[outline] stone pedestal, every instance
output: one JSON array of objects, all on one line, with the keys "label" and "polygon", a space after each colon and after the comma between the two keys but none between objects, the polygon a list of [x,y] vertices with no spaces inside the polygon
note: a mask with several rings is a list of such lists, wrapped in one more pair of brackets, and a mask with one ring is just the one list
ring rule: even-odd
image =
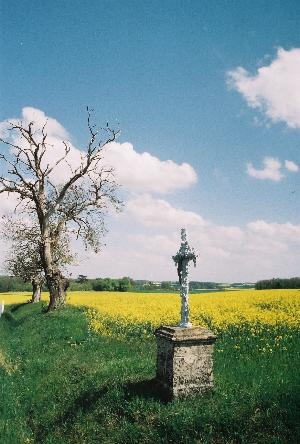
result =
[{"label": "stone pedestal", "polygon": [[212,356],[213,350],[213,345],[217,338],[211,331],[203,327],[196,327],[186,328],[167,326],[162,326],[155,331],[155,335],[157,339],[157,365],[156,378],[157,382],[170,397],[178,397],[205,391],[213,387],[213,360]]}]

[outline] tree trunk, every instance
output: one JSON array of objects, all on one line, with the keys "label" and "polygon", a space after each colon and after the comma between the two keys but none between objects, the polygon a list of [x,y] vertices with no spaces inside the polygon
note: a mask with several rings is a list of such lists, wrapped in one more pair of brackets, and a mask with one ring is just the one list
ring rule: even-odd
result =
[{"label": "tree trunk", "polygon": [[31,303],[36,303],[40,301],[41,297],[41,284],[34,279],[32,279],[32,296]]},{"label": "tree trunk", "polygon": [[69,281],[62,275],[60,271],[57,271],[50,274],[46,275],[47,287],[48,285],[50,296],[50,301],[47,310],[48,312],[56,309],[61,308],[65,305],[66,301],[66,291],[69,285]]},{"label": "tree trunk", "polygon": [[53,243],[50,236],[49,227],[44,228],[43,236],[44,240],[41,246],[41,257],[45,273],[46,281],[49,291],[50,295],[50,299],[49,304],[47,308],[47,312],[55,310],[64,307],[66,302],[66,291],[69,285],[69,281],[65,278],[57,267],[54,263],[53,258]]}]

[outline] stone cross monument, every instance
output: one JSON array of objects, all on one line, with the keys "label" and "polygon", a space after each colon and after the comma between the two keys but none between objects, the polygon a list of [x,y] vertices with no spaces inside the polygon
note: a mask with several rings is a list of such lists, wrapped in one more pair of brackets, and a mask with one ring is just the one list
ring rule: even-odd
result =
[{"label": "stone cross monument", "polygon": [[216,340],[216,336],[211,331],[204,327],[198,326],[192,326],[189,320],[188,287],[188,267],[191,260],[196,264],[196,253],[189,245],[186,238],[186,232],[184,228],[181,231],[181,245],[178,252],[173,258],[177,268],[180,286],[181,304],[181,320],[179,326],[172,326],[164,325],[160,327],[154,332],[157,340],[157,356],[156,379],[158,385],[165,394],[170,398],[190,395],[208,390],[213,387],[213,347]]},{"label": "stone cross monument", "polygon": [[187,241],[186,233],[186,229],[181,229],[181,245],[179,251],[172,258],[177,266],[177,270],[178,274],[180,287],[181,305],[181,321],[179,325],[184,328],[193,327],[189,320],[189,281],[188,277],[189,271],[189,263],[191,260],[194,262],[194,266],[196,266],[196,260],[197,256],[193,248],[190,247]]}]

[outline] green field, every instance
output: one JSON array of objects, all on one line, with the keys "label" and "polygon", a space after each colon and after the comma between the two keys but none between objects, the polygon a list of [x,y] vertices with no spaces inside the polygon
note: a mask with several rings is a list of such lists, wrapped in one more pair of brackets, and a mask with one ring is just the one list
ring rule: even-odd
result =
[{"label": "green field", "polygon": [[[215,390],[210,393],[170,402],[163,401],[154,385],[156,349],[154,339],[135,337],[129,342],[102,336],[89,328],[88,319],[83,308],[68,307],[62,311],[46,314],[42,313],[42,305],[20,304],[9,307],[0,320],[0,367],[1,385],[0,408],[0,442],[4,444],[31,443],[248,443],[300,443],[299,418],[300,355],[299,331],[290,327],[281,327],[281,331],[265,327],[255,335],[251,334],[248,325],[233,327],[220,334],[216,345],[214,357]],[[281,335],[281,346],[269,353],[260,352],[264,347],[273,345]]]}]

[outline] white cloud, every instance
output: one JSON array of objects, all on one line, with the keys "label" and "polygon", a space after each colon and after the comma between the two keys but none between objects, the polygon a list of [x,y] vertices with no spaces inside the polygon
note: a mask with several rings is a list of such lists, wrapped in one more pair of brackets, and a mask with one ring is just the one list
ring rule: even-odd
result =
[{"label": "white cloud", "polygon": [[[255,281],[259,279],[281,276],[290,277],[299,273],[298,266],[300,259],[300,224],[267,222],[263,220],[253,221],[242,227],[218,225],[204,219],[199,214],[193,213],[191,221],[189,212],[167,205],[162,204],[160,200],[155,204],[155,199],[145,198],[143,210],[139,204],[135,206],[134,211],[130,208],[125,211],[128,220],[135,218],[136,224],[129,228],[126,218],[118,219],[120,229],[115,228],[107,239],[107,247],[99,257],[95,256],[80,266],[80,271],[91,276],[113,276],[117,277],[129,275],[136,279],[143,278],[155,280],[177,280],[176,268],[171,258],[176,252],[180,245],[180,228],[186,226],[189,241],[199,254],[197,268],[191,267],[191,279],[203,281],[209,280],[222,281]],[[158,219],[153,220],[151,212],[156,208],[166,212],[166,217],[163,224],[163,213],[158,213]],[[180,219],[175,223],[172,214]]]},{"label": "white cloud", "polygon": [[55,119],[46,115],[43,111],[30,107],[26,107],[22,109],[22,115],[20,119],[13,118],[0,123],[0,136],[6,139],[10,137],[10,141],[17,146],[26,147],[28,142],[25,139],[20,137],[20,133],[16,131],[12,132],[7,132],[7,128],[11,127],[9,123],[16,124],[22,123],[26,128],[33,121],[33,126],[34,136],[37,141],[41,142],[43,136],[41,130],[45,126],[44,130],[47,135],[46,143],[47,149],[42,161],[42,167],[46,168],[47,164],[51,167],[65,154],[65,146],[63,142],[67,141],[70,150],[67,159],[58,164],[50,175],[50,178],[54,184],[59,184],[68,179],[71,173],[71,169],[80,165],[81,157],[81,151],[74,147],[70,141],[70,136],[65,128]]},{"label": "white cloud", "polygon": [[277,159],[270,157],[265,157],[263,161],[264,168],[259,170],[254,168],[252,163],[248,163],[247,166],[247,171],[248,175],[257,179],[259,179],[263,180],[267,179],[275,181],[279,181],[284,177],[282,173],[281,172],[281,164],[278,159]]},{"label": "white cloud", "polygon": [[[73,268],[74,273],[82,273],[91,276],[119,276],[129,275],[135,278],[143,278],[157,280],[177,279],[176,269],[171,259],[180,246],[180,228],[187,227],[189,240],[199,253],[198,265],[196,269],[191,268],[191,279],[204,280],[229,280],[244,281],[276,276],[289,276],[298,274],[300,230],[300,225],[271,223],[264,221],[253,221],[244,227],[219,225],[204,219],[200,214],[172,206],[167,200],[155,198],[149,193],[164,193],[189,186],[196,182],[196,174],[189,164],[177,164],[172,161],[162,161],[148,153],[137,153],[130,143],[113,143],[106,151],[105,162],[114,166],[120,182],[131,192],[141,193],[130,196],[123,215],[113,219],[114,228],[106,239],[107,246],[100,255],[90,254],[86,261],[80,263],[80,267]],[[257,170],[249,163],[249,168],[255,177],[277,180],[282,179],[281,164],[277,159],[265,158],[263,170]],[[62,140],[68,137],[67,131],[54,119],[48,119],[47,129],[53,148],[52,154],[59,155]],[[31,108],[25,108],[22,117],[27,122],[35,119],[40,126],[47,117],[42,111]],[[8,197],[0,195],[2,212],[12,211],[16,203],[14,195]],[[73,167],[77,164],[81,152],[72,145],[71,162]],[[62,180],[65,174],[69,174],[69,168],[60,169],[56,180]],[[296,168],[287,160],[285,164],[286,169]],[[4,126],[0,124],[2,132]]]},{"label": "white cloud", "polygon": [[295,163],[294,162],[289,160],[285,160],[285,165],[286,169],[287,169],[292,172],[298,172],[299,170],[299,166]]},{"label": "white cloud", "polygon": [[9,127],[9,123],[18,124],[22,121],[26,126],[31,122],[33,122],[36,128],[42,128],[46,123],[46,131],[48,135],[62,139],[68,139],[69,135],[65,128],[55,119],[46,115],[43,111],[32,107],[24,107],[22,110],[22,114],[21,118],[12,118],[7,120],[0,123],[0,136],[3,137],[7,135],[7,128]]},{"label": "white cloud", "polygon": [[34,122],[35,126],[41,128],[46,122],[46,132],[53,137],[56,137],[60,139],[69,139],[70,137],[66,129],[55,119],[46,115],[43,111],[32,107],[24,107],[22,110],[22,121],[26,123]]},{"label": "white cloud", "polygon": [[[197,176],[195,171],[192,166],[186,163],[178,164],[171,160],[164,161],[146,152],[139,154],[129,142],[123,143],[113,142],[106,146],[103,153],[103,159],[106,165],[114,167],[117,180],[123,187],[132,192],[153,192],[166,193],[179,189],[186,188],[197,182]],[[67,179],[71,173],[71,168],[74,169],[79,166],[83,152],[73,146],[69,140],[70,136],[63,126],[53,118],[47,116],[43,111],[31,107],[27,107],[22,109],[22,122],[27,126],[30,122],[34,122],[36,128],[41,128],[46,124],[45,130],[47,134],[48,149],[43,160],[44,165],[49,164],[51,167],[57,160],[63,156],[65,148],[63,142],[67,140],[70,150],[67,160],[60,163],[55,169],[51,178],[54,183],[58,184]],[[7,122],[1,122],[0,127],[0,133],[4,136],[8,136],[5,132],[7,127]],[[26,142],[20,139],[15,133],[12,140],[16,144],[22,145]],[[38,132],[36,135],[37,140],[43,136]],[[20,122],[16,119],[9,119],[10,122]]]},{"label": "white cloud", "polygon": [[288,242],[300,243],[300,225],[294,225],[290,223],[281,224],[277,223],[268,223],[262,220],[258,220],[253,222],[248,223],[247,228],[252,232],[256,234],[260,235],[264,238],[268,237],[269,238],[275,238],[290,241]]},{"label": "white cloud", "polygon": [[144,194],[142,195],[138,195],[127,202],[126,207],[126,212],[135,220],[147,227],[159,227],[164,230],[166,228],[175,227],[180,228],[183,226],[201,226],[205,223],[202,217],[194,212],[186,211],[174,207],[165,200],[153,198],[150,194]]},{"label": "white cloud", "polygon": [[197,176],[195,171],[192,166],[186,163],[178,164],[171,160],[167,160],[163,161],[147,152],[139,153],[134,149],[131,143],[119,143],[115,142],[110,144],[105,153],[105,160],[115,168],[117,178],[119,182],[129,190],[135,192],[154,192],[163,193],[170,192],[175,190],[189,187],[197,181]]},{"label": "white cloud", "polygon": [[295,48],[287,51],[280,47],[277,51],[277,57],[268,66],[264,66],[258,69],[257,74],[252,75],[241,66],[227,73],[227,77],[228,85],[238,91],[246,100],[249,106],[261,110],[271,121],[276,122],[282,121],[292,128],[300,128],[300,48]]},{"label": "white cloud", "polygon": [[[125,219],[120,219],[119,223],[128,228],[127,220],[136,222],[129,232],[119,235],[112,249],[108,246],[107,254],[123,258],[119,273],[114,269],[115,275],[129,274],[135,277],[148,276],[149,279],[162,280],[176,279],[176,272],[171,257],[178,250],[180,243],[180,228],[186,226],[190,243],[199,252],[198,266],[195,270],[191,266],[191,279],[202,280],[233,281],[256,280],[276,276],[288,276],[297,275],[300,258],[300,224],[267,222],[263,220],[253,221],[242,227],[218,225],[204,218],[199,214],[174,207],[170,203],[146,195],[137,197],[131,201],[124,214]],[[123,259],[126,251],[128,252],[128,260]]]}]

